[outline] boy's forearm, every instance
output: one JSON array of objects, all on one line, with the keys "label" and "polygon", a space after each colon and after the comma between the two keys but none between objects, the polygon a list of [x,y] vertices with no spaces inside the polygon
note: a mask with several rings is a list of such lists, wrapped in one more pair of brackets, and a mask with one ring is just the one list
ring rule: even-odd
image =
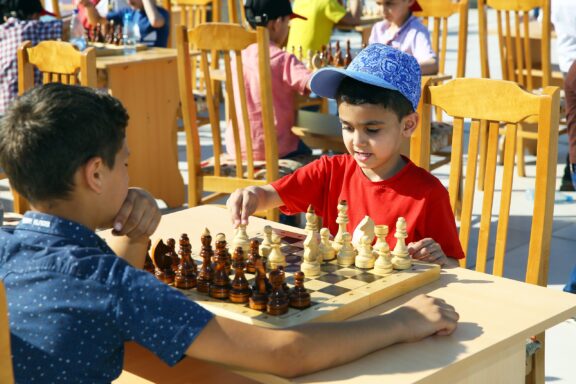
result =
[{"label": "boy's forearm", "polygon": [[423,61],[419,63],[421,70],[422,75],[434,75],[438,73],[438,63],[436,59],[432,58]]},{"label": "boy's forearm", "polygon": [[151,0],[143,0],[142,2],[146,14],[150,23],[153,28],[160,28],[164,26],[165,22],[164,17],[160,13],[154,2]]},{"label": "boy's forearm", "polygon": [[100,15],[91,1],[87,0],[79,3],[79,4],[83,5],[86,11],[86,15],[89,23],[92,27],[100,23],[101,24],[105,24],[107,23],[107,19],[101,16]]}]

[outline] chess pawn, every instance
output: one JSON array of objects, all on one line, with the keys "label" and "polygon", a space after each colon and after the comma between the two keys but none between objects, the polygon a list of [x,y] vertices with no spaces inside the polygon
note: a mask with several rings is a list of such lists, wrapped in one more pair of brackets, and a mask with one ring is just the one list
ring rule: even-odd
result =
[{"label": "chess pawn", "polygon": [[266,225],[263,230],[264,232],[264,238],[262,243],[260,247],[260,252],[262,257],[266,259],[268,256],[272,248],[272,235],[273,233],[272,228],[270,225]]},{"label": "chess pawn", "polygon": [[310,71],[314,70],[313,61],[314,52],[310,49],[308,49],[307,54],[307,59],[306,66]]},{"label": "chess pawn", "polygon": [[356,252],[351,242],[351,235],[347,232],[342,233],[342,245],[340,249],[337,254],[337,261],[338,265],[347,267],[348,266],[354,265],[355,262]]},{"label": "chess pawn", "polygon": [[246,224],[240,224],[237,229],[236,232],[235,236],[232,242],[232,249],[236,249],[237,247],[241,247],[243,251],[244,254],[248,254],[250,247],[250,240],[247,234],[246,229]]},{"label": "chess pawn", "polygon": [[[227,248],[227,243],[225,235],[222,233],[216,234],[216,256],[221,258],[225,260],[226,273],[231,274],[231,256]],[[216,257],[212,259],[216,265]]]},{"label": "chess pawn", "polygon": [[253,275],[256,271],[255,265],[256,261],[257,260],[261,258],[261,257],[259,253],[259,244],[258,240],[254,239],[250,241],[250,247],[249,254],[245,269],[247,273],[252,273]]},{"label": "chess pawn", "polygon": [[228,299],[230,292],[230,283],[229,274],[226,269],[226,258],[222,252],[217,252],[216,256],[216,260],[215,269],[213,275],[212,281],[209,287],[209,295],[214,298],[221,299]]},{"label": "chess pawn", "polygon": [[311,297],[310,295],[304,286],[304,281],[305,275],[302,271],[297,271],[294,275],[294,280],[295,284],[294,288],[290,291],[289,296],[289,305],[294,308],[301,309],[308,308],[311,304]]},{"label": "chess pawn", "polygon": [[320,233],[321,241],[319,245],[319,253],[322,258],[320,261],[330,261],[336,258],[336,252],[332,246],[332,242],[329,237],[330,237],[330,233],[328,228],[321,228]]},{"label": "chess pawn", "polygon": [[350,40],[347,40],[346,55],[345,53],[344,62],[344,67],[348,67],[352,60],[352,55],[351,51]]},{"label": "chess pawn", "polygon": [[393,265],[391,261],[391,256],[389,246],[386,241],[386,237],[388,233],[388,226],[384,225],[377,225],[375,228],[375,232],[377,237],[377,241],[374,247],[374,252],[377,257],[374,267],[374,271],[376,274],[383,275],[391,273],[393,270]]},{"label": "chess pawn", "polygon": [[287,293],[283,290],[284,279],[285,275],[283,269],[273,269],[269,274],[269,279],[272,286],[272,291],[269,296],[267,306],[267,313],[275,316],[285,314],[288,310],[289,303],[289,299]]},{"label": "chess pawn", "polygon": [[175,250],[176,241],[172,238],[168,238],[170,239],[167,239],[166,244],[170,249],[169,255],[172,259],[172,268],[175,272],[177,271],[180,264],[180,259],[178,255]]},{"label": "chess pawn", "polygon": [[252,295],[249,299],[249,307],[252,309],[262,311],[266,311],[268,300],[268,293],[269,283],[266,276],[266,269],[261,257],[255,261],[256,276],[255,279],[255,284]]},{"label": "chess pawn", "polygon": [[201,237],[201,241],[202,247],[201,246],[200,256],[203,261],[200,271],[197,277],[197,291],[204,293],[208,293],[210,284],[212,280],[213,272],[211,265],[212,258],[214,254],[211,244],[212,238],[208,229],[206,227],[203,232]]},{"label": "chess pawn", "polygon": [[326,65],[332,65],[333,61],[332,49],[331,42],[329,42],[326,55]]},{"label": "chess pawn", "polygon": [[303,260],[300,267],[302,272],[309,277],[315,277],[320,275],[320,268],[318,246],[318,242],[317,237],[315,231],[310,231],[307,236],[303,244],[304,248]]},{"label": "chess pawn", "polygon": [[336,41],[336,51],[335,55],[333,59],[333,66],[335,67],[339,67],[343,65],[343,59],[340,45],[339,41]]},{"label": "chess pawn", "polygon": [[392,253],[392,263],[395,269],[402,270],[409,269],[412,265],[405,241],[407,237],[406,226],[406,222],[403,217],[399,217],[396,224],[396,231],[394,236],[397,240],[396,245]]},{"label": "chess pawn", "polygon": [[371,244],[372,240],[370,237],[365,235],[361,239],[359,246],[358,254],[355,259],[355,266],[362,269],[373,269],[375,261],[373,255],[372,248]]},{"label": "chess pawn", "polygon": [[303,51],[303,47],[300,45],[298,49],[298,60],[302,62],[304,59]]},{"label": "chess pawn", "polygon": [[346,200],[341,200],[337,206],[338,214],[336,221],[339,227],[336,235],[334,238],[332,245],[336,252],[338,252],[342,246],[343,241],[342,240],[342,236],[344,232],[347,232],[347,224],[349,220],[347,213],[347,204]]},{"label": "chess pawn", "polygon": [[282,253],[280,249],[281,245],[281,237],[275,234],[272,237],[272,248],[268,257],[267,264],[268,269],[272,270],[278,268],[279,265],[284,267],[287,265],[285,257]]},{"label": "chess pawn", "polygon": [[234,303],[247,303],[251,294],[251,290],[248,282],[244,274],[244,269],[246,265],[243,254],[243,250],[241,247],[237,247],[234,252],[233,261],[232,265],[235,272],[235,275],[233,279],[231,284],[230,297],[230,301]]}]

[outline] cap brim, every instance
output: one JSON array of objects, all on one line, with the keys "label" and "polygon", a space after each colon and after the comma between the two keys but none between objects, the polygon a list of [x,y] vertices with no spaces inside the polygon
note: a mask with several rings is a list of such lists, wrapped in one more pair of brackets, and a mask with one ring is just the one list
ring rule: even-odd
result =
[{"label": "cap brim", "polygon": [[336,68],[329,67],[327,68],[322,68],[314,73],[310,81],[310,89],[316,94],[323,97],[334,99],[336,98],[336,94],[342,80],[346,77],[350,77],[358,81],[383,88],[398,91],[398,88],[383,80],[376,76],[363,72],[359,72]]},{"label": "cap brim", "polygon": [[295,13],[293,13],[290,15],[290,19],[298,19],[307,20],[307,17],[305,17]]},{"label": "cap brim", "polygon": [[42,11],[40,13],[41,16],[46,16],[44,15],[56,17],[56,15],[54,13],[50,12],[45,9],[42,9]]},{"label": "cap brim", "polygon": [[418,1],[414,1],[413,5],[411,7],[411,11],[414,12],[418,12],[423,10],[421,6],[419,5]]}]

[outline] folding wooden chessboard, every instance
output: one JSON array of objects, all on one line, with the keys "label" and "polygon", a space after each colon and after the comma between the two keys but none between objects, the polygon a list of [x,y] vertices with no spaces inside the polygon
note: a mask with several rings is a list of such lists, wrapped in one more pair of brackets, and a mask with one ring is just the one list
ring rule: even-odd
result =
[{"label": "folding wooden chessboard", "polygon": [[[251,309],[247,304],[235,304],[229,301],[218,300],[195,290],[181,290],[184,294],[215,314],[240,321],[261,326],[282,328],[313,321],[330,321],[343,320],[438,279],[440,274],[440,266],[422,263],[414,263],[412,268],[383,276],[375,274],[373,270],[364,270],[353,267],[341,267],[334,261],[322,263],[320,276],[305,279],[305,287],[311,295],[312,304],[309,308],[301,310],[292,308],[284,315],[274,316]],[[303,249],[304,235],[275,229],[275,233],[281,236],[282,240],[281,250],[286,257],[287,265],[285,269],[286,282],[291,289],[294,284],[293,273],[299,270]],[[246,277],[252,287],[255,279],[253,274],[246,273]],[[251,237],[262,241],[264,234],[258,233]],[[197,253],[193,257],[199,266],[202,262]]]},{"label": "folding wooden chessboard", "polygon": [[[88,45],[90,47],[94,47],[96,50],[96,56],[109,56],[124,55],[124,45],[118,45],[106,43],[94,42],[89,42]],[[135,45],[136,51],[140,51],[148,49],[148,46],[145,44],[139,43]]]}]

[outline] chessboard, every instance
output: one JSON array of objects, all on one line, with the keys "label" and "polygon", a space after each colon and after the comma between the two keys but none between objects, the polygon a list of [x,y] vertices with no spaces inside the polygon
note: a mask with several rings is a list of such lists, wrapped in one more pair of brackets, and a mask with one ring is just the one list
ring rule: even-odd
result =
[{"label": "chessboard", "polygon": [[[96,52],[96,57],[105,56],[110,56],[123,55],[125,54],[123,45],[118,45],[109,43],[93,42],[89,42],[88,45],[90,47],[94,47]],[[142,51],[148,49],[148,47],[146,44],[138,43],[134,46],[136,51]]]},{"label": "chessboard", "polygon": [[[304,279],[304,286],[311,295],[311,305],[305,309],[289,308],[287,313],[277,316],[251,309],[247,304],[238,304],[213,298],[194,289],[180,291],[188,297],[215,314],[243,322],[271,328],[284,328],[307,322],[330,321],[337,321],[346,319],[438,279],[440,274],[440,267],[436,265],[414,262],[411,268],[382,276],[375,273],[374,269],[364,270],[353,266],[347,267],[340,266],[334,261],[322,262],[320,276]],[[286,256],[285,281],[290,289],[294,286],[294,273],[300,270],[300,265],[304,251],[303,243],[306,237],[305,235],[284,230],[273,229],[274,233],[279,235],[282,241],[280,250]],[[192,252],[192,257],[199,269],[202,261],[197,252]],[[251,286],[254,284],[255,274],[245,273],[246,278]],[[263,241],[264,233],[254,233],[249,238]]]}]

